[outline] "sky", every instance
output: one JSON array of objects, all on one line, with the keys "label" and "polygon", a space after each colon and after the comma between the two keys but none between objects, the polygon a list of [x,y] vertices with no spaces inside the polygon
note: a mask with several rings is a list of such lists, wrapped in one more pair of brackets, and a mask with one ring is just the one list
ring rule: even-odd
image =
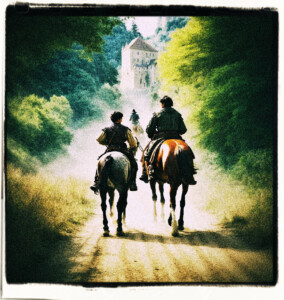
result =
[{"label": "sky", "polygon": [[139,32],[141,33],[144,38],[148,37],[154,34],[158,24],[158,21],[159,17],[133,17],[133,18],[126,20],[125,23],[128,30],[131,29],[132,23],[134,20],[136,24],[137,24]]}]

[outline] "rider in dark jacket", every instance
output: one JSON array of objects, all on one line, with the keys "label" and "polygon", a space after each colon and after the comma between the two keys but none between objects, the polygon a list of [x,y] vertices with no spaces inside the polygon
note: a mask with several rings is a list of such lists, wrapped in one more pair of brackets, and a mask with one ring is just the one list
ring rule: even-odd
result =
[{"label": "rider in dark jacket", "polygon": [[[173,108],[173,102],[171,98],[165,95],[160,101],[162,109],[159,113],[154,113],[146,129],[147,134],[151,141],[149,145],[144,152],[144,166],[142,175],[139,179],[145,182],[152,178],[153,170],[154,170],[153,166],[149,164],[149,160],[152,153],[154,149],[162,140],[169,139],[182,139],[181,135],[185,133],[187,130],[182,117],[180,113]],[[196,182],[192,176],[191,184],[196,184]],[[192,151],[192,159],[195,157]],[[148,169],[149,173],[149,178],[146,169]],[[192,173],[195,173],[194,169]],[[193,167],[193,161],[192,164]]]},{"label": "rider in dark jacket", "polygon": [[139,121],[139,116],[135,110],[134,108],[130,117],[130,121],[131,121],[133,125],[137,125]]},{"label": "rider in dark jacket", "polygon": [[[130,162],[131,166],[130,189],[132,191],[137,191],[136,176],[138,168],[137,163],[135,159],[135,155],[137,150],[137,144],[136,140],[133,136],[129,128],[121,124],[123,115],[121,112],[115,112],[111,115],[111,119],[114,125],[103,129],[103,131],[97,139],[100,144],[108,147],[105,152],[117,151],[121,152],[127,156]],[[90,187],[94,192],[98,192],[99,179],[96,173],[94,185]],[[129,149],[127,148],[126,141],[129,145]]]}]

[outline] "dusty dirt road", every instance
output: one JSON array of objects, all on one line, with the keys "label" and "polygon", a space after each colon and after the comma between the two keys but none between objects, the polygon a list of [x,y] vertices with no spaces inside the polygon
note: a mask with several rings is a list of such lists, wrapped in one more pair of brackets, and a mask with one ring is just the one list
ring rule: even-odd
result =
[{"label": "dusty dirt road", "polygon": [[[103,237],[102,213],[100,207],[100,199],[90,191],[90,195],[98,205],[93,217],[87,223],[80,233],[75,236],[68,245],[63,241],[61,246],[47,266],[53,272],[47,282],[106,283],[125,283],[132,282],[145,283],[170,282],[207,283],[213,282],[224,283],[265,283],[273,281],[273,259],[271,250],[263,250],[252,248],[229,231],[216,226],[216,218],[204,212],[200,204],[202,190],[208,188],[200,182],[201,176],[197,178],[198,184],[194,187],[190,187],[186,199],[184,222],[185,231],[181,232],[179,237],[171,237],[171,229],[167,223],[169,212],[169,204],[168,187],[165,187],[166,204],[164,210],[165,216],[164,220],[159,202],[157,202],[157,221],[153,217],[153,204],[151,199],[150,186],[138,181],[138,192],[129,193],[124,237],[116,237],[116,228],[115,219],[109,219],[110,231],[110,237]],[[110,124],[107,119],[104,124],[96,124],[78,131],[69,150],[69,156],[50,165],[51,170],[56,166],[60,166],[59,174],[79,175],[90,180],[95,173],[96,157],[104,151],[104,146],[99,146],[95,139],[101,129]],[[159,107],[151,107],[149,99],[142,93],[141,95],[131,94],[127,95],[127,106],[122,110],[125,115],[124,124],[130,126],[127,122],[132,109],[135,108],[139,113],[143,128],[145,128],[150,117]],[[148,142],[146,136],[138,138],[144,147]],[[178,192],[177,201],[177,217],[179,205],[180,192]],[[140,163],[138,174],[141,174]],[[139,151],[137,159],[142,155]]]},{"label": "dusty dirt road", "polygon": [[271,283],[273,279],[273,259],[271,250],[256,249],[249,246],[229,231],[220,228],[214,224],[214,218],[198,209],[188,201],[186,206],[185,219],[185,230],[177,237],[171,237],[171,230],[166,221],[169,211],[168,205],[166,201],[164,221],[161,210],[161,205],[157,202],[157,220],[153,216],[153,206],[150,196],[150,192],[145,191],[143,198],[136,198],[136,193],[130,193],[127,209],[126,223],[124,227],[125,237],[117,237],[115,219],[109,218],[110,231],[110,237],[102,237],[102,215],[99,204],[94,215],[87,223],[80,233],[73,237],[71,245],[62,250],[54,261],[58,264],[63,254],[65,258],[65,275],[58,280],[62,282],[91,283],[210,283]]}]

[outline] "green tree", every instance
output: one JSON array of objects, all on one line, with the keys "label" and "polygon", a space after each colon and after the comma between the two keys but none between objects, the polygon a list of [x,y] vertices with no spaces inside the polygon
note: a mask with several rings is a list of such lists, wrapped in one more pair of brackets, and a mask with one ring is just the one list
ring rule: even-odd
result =
[{"label": "green tree", "polygon": [[179,28],[183,28],[187,23],[190,19],[189,17],[172,17],[167,21],[166,26],[166,30],[169,34],[170,33],[174,31]]},{"label": "green tree", "polygon": [[15,95],[23,90],[26,82],[33,79],[33,72],[39,65],[48,61],[56,51],[61,50],[70,49],[75,42],[84,46],[86,53],[90,55],[93,52],[102,52],[104,40],[102,36],[111,34],[113,27],[121,22],[118,18],[99,16],[86,17],[52,16],[40,16],[38,15],[28,16],[16,13],[13,6],[9,6],[7,10],[6,27],[6,66],[7,84],[6,89],[8,94]]},{"label": "green tree", "polygon": [[188,18],[190,17],[169,17],[168,16],[166,25],[162,28],[163,27],[157,27],[154,35],[148,38],[149,42],[157,49],[161,51],[163,51],[165,47],[165,45],[171,38],[171,34],[176,30],[185,26],[190,19]]},{"label": "green tree", "polygon": [[[23,154],[27,160],[32,157],[44,163],[46,163],[53,159],[56,153],[64,150],[64,146],[70,144],[72,137],[72,135],[68,129],[72,116],[72,111],[68,101],[65,97],[52,96],[49,101],[47,101],[34,95],[31,95],[26,97],[22,100],[20,105],[18,105],[19,100],[14,99],[8,103],[9,107],[9,114],[10,122],[7,123],[8,140],[7,149],[7,156],[8,161],[25,163],[20,156]],[[32,159],[27,161],[31,163]]]},{"label": "green tree", "polygon": [[104,52],[109,62],[116,68],[121,65],[121,51],[122,47],[129,43],[134,39],[137,37],[132,33],[132,31],[127,30],[127,29],[124,23],[121,24],[116,26],[115,26],[113,30],[113,34],[112,35],[108,35],[104,37],[105,42],[104,47]]},{"label": "green tree", "polygon": [[218,161],[224,168],[229,168],[235,165],[246,152],[251,151],[271,149],[273,145],[273,86],[275,78],[274,65],[275,67],[274,34],[274,20],[270,14],[266,16],[200,17],[194,18],[183,28],[172,34],[172,39],[167,45],[166,51],[159,59],[158,63],[161,75],[165,85],[177,86],[182,87],[187,85],[192,92],[191,97],[185,101],[196,102],[195,119],[198,123],[200,133],[198,137],[202,146],[218,154]]},{"label": "green tree", "polygon": [[80,57],[83,50],[82,46],[76,44],[72,46],[72,51],[58,51],[47,63],[40,66],[35,73],[34,80],[29,83],[29,93],[35,93],[39,96],[47,99],[54,94],[65,96],[68,100],[73,111],[73,125],[82,125],[91,120],[101,117],[102,113],[102,108],[97,102],[102,100],[98,99],[95,103],[93,100],[96,94],[104,84],[109,83],[111,86],[117,83],[117,78],[118,72],[107,60],[104,55],[97,53],[93,54],[91,62],[85,59]]},{"label": "green tree", "polygon": [[143,38],[141,33],[139,32],[137,24],[133,21],[132,24],[131,30],[135,38],[138,37],[139,37]]}]

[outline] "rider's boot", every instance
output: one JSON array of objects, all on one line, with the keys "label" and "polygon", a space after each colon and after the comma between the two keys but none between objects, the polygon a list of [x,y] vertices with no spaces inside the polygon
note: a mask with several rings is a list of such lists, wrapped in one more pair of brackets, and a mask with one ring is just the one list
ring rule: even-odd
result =
[{"label": "rider's boot", "polygon": [[191,185],[196,185],[197,181],[196,182],[193,175],[191,176],[190,176],[188,184]]},{"label": "rider's boot", "polygon": [[197,173],[196,170],[195,166],[194,168],[194,164],[193,161],[191,165],[192,169],[192,174],[189,179],[189,185],[196,185],[197,181],[196,182],[193,175]]},{"label": "rider's boot", "polygon": [[137,164],[133,164],[131,168],[131,172],[130,183],[129,187],[130,191],[137,191],[138,189],[136,183],[136,179],[137,171],[138,167]]},{"label": "rider's boot", "polygon": [[94,183],[91,187],[90,185],[90,189],[96,194],[100,193],[99,192],[99,187],[100,183],[99,176],[96,174],[95,178]]},{"label": "rider's boot", "polygon": [[146,183],[148,183],[149,179],[148,181],[147,167],[147,163],[145,160],[142,170],[142,174],[140,178],[138,178]]}]

